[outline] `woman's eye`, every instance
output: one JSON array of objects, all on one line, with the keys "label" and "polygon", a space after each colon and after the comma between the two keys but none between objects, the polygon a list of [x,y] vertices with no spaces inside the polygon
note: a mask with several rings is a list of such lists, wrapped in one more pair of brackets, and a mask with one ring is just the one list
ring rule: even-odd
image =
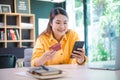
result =
[{"label": "woman's eye", "polygon": [[56,24],[61,24],[58,22],[56,22]]},{"label": "woman's eye", "polygon": [[[60,22],[56,22],[56,24],[63,24]],[[65,24],[67,24],[67,22],[62,23]]]},{"label": "woman's eye", "polygon": [[66,24],[67,24],[67,22],[63,23]]}]

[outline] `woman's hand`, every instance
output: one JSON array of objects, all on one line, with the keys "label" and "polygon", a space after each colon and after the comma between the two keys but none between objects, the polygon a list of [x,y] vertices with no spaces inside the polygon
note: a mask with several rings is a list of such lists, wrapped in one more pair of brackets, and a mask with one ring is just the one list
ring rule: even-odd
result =
[{"label": "woman's hand", "polygon": [[49,60],[53,58],[56,53],[56,51],[54,50],[49,50],[45,52],[42,56],[35,60],[35,66],[38,66],[43,65]]},{"label": "woman's hand", "polygon": [[51,50],[46,51],[43,55],[42,57],[46,59],[46,61],[47,61],[53,58],[56,53],[56,51],[51,49]]},{"label": "woman's hand", "polygon": [[85,52],[83,48],[77,48],[77,50],[75,51],[73,51],[72,56],[73,56],[78,60],[76,61],[80,64],[84,62],[83,61],[85,60]]}]

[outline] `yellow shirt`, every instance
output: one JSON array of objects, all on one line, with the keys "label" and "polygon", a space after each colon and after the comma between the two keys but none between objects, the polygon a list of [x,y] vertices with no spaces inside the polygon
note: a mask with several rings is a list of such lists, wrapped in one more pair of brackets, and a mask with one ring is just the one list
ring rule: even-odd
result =
[{"label": "yellow shirt", "polygon": [[[62,38],[60,42],[61,46],[61,50],[57,51],[53,59],[50,60],[46,62],[46,65],[51,65],[55,64],[53,65],[58,64],[67,64],[76,63],[76,59],[71,59],[70,57],[74,43],[75,43],[75,41],[79,40],[78,35],[77,33],[71,30],[69,30]],[[34,60],[39,57],[45,52],[50,49],[49,48],[49,47],[54,44],[57,43],[58,43],[56,39],[53,38],[52,34],[48,34],[50,35],[45,36],[47,35],[42,35],[37,38],[36,43],[33,50],[33,53],[31,61],[31,66],[34,66]]]}]

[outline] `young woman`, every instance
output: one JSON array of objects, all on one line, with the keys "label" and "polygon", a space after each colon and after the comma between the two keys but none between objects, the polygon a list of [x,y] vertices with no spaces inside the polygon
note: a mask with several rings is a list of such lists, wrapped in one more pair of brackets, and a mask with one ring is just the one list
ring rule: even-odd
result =
[{"label": "young woman", "polygon": [[[72,53],[72,51],[75,41],[79,41],[78,34],[72,30],[68,29],[68,16],[66,12],[63,8],[57,7],[57,8],[52,9],[50,13],[48,25],[45,31],[42,32],[39,36],[36,41],[36,43],[33,50],[33,53],[31,61],[31,66],[49,65],[62,64],[84,64],[86,61],[85,51],[81,48],[77,48],[77,51],[74,51],[73,53],[77,53],[78,54],[72,54]],[[61,47],[62,48],[58,51],[56,51],[54,50],[48,48],[56,43],[60,43]],[[71,53],[75,58],[70,58]]]}]

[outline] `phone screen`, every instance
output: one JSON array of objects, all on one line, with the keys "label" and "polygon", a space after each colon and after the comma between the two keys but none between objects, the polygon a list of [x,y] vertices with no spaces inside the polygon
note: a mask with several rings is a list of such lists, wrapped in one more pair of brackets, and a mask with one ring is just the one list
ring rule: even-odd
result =
[{"label": "phone screen", "polygon": [[[84,42],[85,41],[76,41],[72,50],[72,52],[75,50],[77,50],[77,48],[83,48]],[[72,58],[73,58],[72,54],[71,57]]]}]

